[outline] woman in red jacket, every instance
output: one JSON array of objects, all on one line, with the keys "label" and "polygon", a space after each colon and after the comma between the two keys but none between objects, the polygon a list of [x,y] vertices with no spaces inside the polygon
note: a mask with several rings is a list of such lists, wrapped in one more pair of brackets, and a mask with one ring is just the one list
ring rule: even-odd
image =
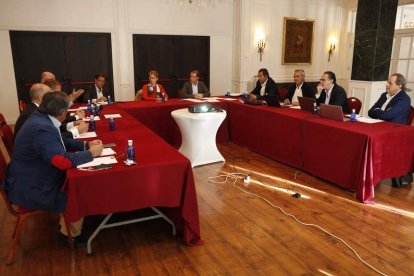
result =
[{"label": "woman in red jacket", "polygon": [[153,70],[148,73],[149,77],[149,83],[144,85],[142,89],[143,91],[143,99],[145,100],[149,100],[153,101],[162,99],[162,94],[165,98],[165,100],[168,100],[168,96],[164,89],[162,85],[157,83],[159,76],[158,72],[154,70]]}]

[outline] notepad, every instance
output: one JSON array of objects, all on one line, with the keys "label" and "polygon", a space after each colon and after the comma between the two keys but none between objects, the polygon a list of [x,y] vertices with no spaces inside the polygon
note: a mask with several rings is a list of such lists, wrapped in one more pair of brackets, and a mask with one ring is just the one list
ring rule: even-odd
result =
[{"label": "notepad", "polygon": [[77,139],[81,139],[90,138],[97,137],[97,136],[96,132],[87,132],[83,133],[80,133],[78,137],[74,138]]},{"label": "notepad", "polygon": [[[94,120],[97,121],[101,120],[100,119],[100,117],[98,116],[94,116]],[[85,121],[90,121],[90,117],[86,117],[82,119]]]},{"label": "notepad", "polygon": [[115,118],[119,118],[123,117],[119,114],[105,114],[104,117],[108,119],[111,117]]},{"label": "notepad", "polygon": [[114,156],[108,156],[106,157],[98,157],[93,159],[93,161],[79,165],[77,166],[78,170],[79,168],[83,168],[97,166],[101,164],[113,164],[118,162]]},{"label": "notepad", "polygon": [[116,154],[116,152],[110,148],[104,148],[100,156],[105,156],[112,155]]}]

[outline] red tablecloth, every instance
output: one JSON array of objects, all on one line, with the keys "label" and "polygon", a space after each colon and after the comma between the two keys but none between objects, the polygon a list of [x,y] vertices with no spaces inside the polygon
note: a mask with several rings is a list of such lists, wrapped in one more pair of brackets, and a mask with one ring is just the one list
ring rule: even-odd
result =
[{"label": "red tablecloth", "polygon": [[410,126],[386,122],[370,124],[355,122],[340,122],[316,117],[308,120],[304,123],[303,160],[303,169],[309,172],[338,184],[356,191],[356,196],[360,201],[368,203],[374,198],[374,187],[383,179],[401,176],[414,169],[414,128]]},{"label": "red tablecloth", "polygon": [[[144,101],[127,102],[118,104],[119,107],[126,111],[156,133],[171,145],[178,149],[181,145],[181,134],[177,125],[171,116],[171,112],[175,110],[185,108],[193,104],[198,104],[193,102],[180,100],[181,99],[171,99],[166,102]],[[216,140],[221,143],[229,141],[228,132],[228,121],[227,117],[218,130]],[[228,107],[227,102],[219,102],[215,103],[209,103],[226,110]]]},{"label": "red tablecloth", "polygon": [[339,185],[355,191],[358,200],[368,203],[374,198],[374,187],[383,179],[404,175],[410,171],[414,171],[414,127],[386,122],[371,124],[355,122],[341,122],[325,119],[300,110],[285,108],[281,109],[264,106],[254,106],[241,104],[237,102],[229,102],[229,117],[230,137],[232,141],[271,158],[299,168],[333,182]]},{"label": "red tablecloth", "polygon": [[184,240],[189,244],[200,244],[200,235],[197,198],[191,165],[188,159],[137,120],[115,105],[104,107],[103,114],[111,114],[118,113],[122,115],[122,119],[116,119],[116,130],[109,131],[109,120],[101,116],[100,120],[96,122],[96,132],[103,143],[116,143],[116,147],[112,148],[119,154],[124,154],[128,139],[132,139],[134,143],[138,165],[130,166],[125,166],[119,156],[118,163],[113,165],[112,169],[93,172],[80,171],[75,168],[68,170],[66,183],[64,188],[67,193],[67,198],[66,216],[69,221],[75,221],[84,216],[128,211],[151,207],[169,207],[162,210],[174,221],[178,230],[183,232]]}]

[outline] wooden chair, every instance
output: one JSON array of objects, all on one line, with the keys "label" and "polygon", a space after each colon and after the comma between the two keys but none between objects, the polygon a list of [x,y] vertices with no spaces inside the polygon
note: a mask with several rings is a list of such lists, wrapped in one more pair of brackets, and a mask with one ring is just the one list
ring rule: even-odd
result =
[{"label": "wooden chair", "polygon": [[[13,262],[13,257],[22,231],[23,225],[26,219],[31,216],[48,213],[46,212],[48,211],[32,210],[28,209],[17,206],[15,206],[8,200],[6,192],[3,187],[2,183],[4,183],[5,177],[5,172],[7,164],[4,155],[0,149],[0,192],[8,210],[11,215],[17,218],[17,220],[12,236],[12,244],[8,251],[6,262],[7,266]],[[65,224],[68,230],[68,234],[71,240],[71,235],[69,225],[65,219]]]},{"label": "wooden chair", "polygon": [[348,97],[348,102],[349,112],[351,112],[353,108],[354,110],[355,108],[355,113],[358,114],[359,114],[360,111],[362,106],[362,103],[358,98],[354,97],[350,97],[349,99]]},{"label": "wooden chair", "polygon": [[279,100],[283,102],[287,97],[288,93],[289,92],[287,88],[279,87],[278,86],[279,96]]}]

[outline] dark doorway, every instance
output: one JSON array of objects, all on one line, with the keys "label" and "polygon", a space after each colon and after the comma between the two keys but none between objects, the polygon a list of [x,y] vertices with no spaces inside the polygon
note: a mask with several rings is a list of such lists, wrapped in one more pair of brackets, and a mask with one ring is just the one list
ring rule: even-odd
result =
[{"label": "dark doorway", "polygon": [[29,90],[32,83],[40,82],[40,74],[44,71],[49,71],[55,74],[57,80],[62,83],[62,90],[69,93],[74,89],[84,88],[94,83],[94,76],[99,73],[104,74],[108,76],[107,85],[111,93],[111,96],[114,100],[113,87],[113,77],[111,43],[111,35],[108,33],[89,33],[55,32],[15,31],[10,31],[10,37],[17,88],[19,101],[30,102]]},{"label": "dark doorway", "polygon": [[133,39],[134,69],[135,91],[139,90],[144,84],[148,83],[148,72],[155,69],[160,75],[159,81],[164,87],[170,98],[178,97],[178,89],[182,87],[184,82],[188,80],[190,71],[195,70],[200,70],[200,78],[209,87],[210,40],[210,37],[206,36],[151,35],[134,34]]}]

